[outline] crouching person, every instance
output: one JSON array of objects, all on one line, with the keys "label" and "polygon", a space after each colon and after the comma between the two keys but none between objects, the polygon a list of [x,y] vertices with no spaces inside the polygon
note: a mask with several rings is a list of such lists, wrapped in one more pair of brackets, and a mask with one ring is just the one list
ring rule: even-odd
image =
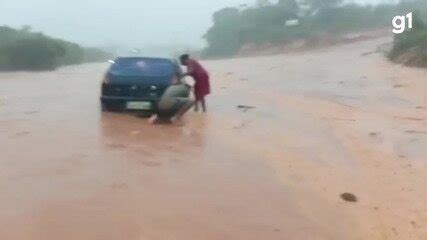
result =
[{"label": "crouching person", "polygon": [[173,123],[182,124],[182,117],[188,110],[194,106],[195,102],[190,95],[191,87],[184,82],[177,78],[174,78],[171,84],[165,91],[160,99],[158,103],[157,109],[157,113],[151,117],[149,121],[152,125],[160,122],[168,122]]}]

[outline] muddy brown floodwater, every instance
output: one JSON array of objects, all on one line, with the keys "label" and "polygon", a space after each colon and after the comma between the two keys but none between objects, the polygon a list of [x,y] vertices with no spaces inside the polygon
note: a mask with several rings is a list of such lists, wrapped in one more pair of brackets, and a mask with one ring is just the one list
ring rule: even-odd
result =
[{"label": "muddy brown floodwater", "polygon": [[99,108],[99,86],[106,64],[94,64],[62,68],[54,72],[28,73],[1,73],[0,79],[0,240],[58,240],[97,239],[157,240],[280,239],[294,240],[427,239],[427,75],[425,70],[406,68],[387,62],[381,54],[372,52],[389,39],[377,39],[302,53],[204,62],[212,73],[213,95],[209,97],[210,112],[206,115],[191,113],[186,117],[184,127],[148,125],[146,120],[127,114],[100,113]]}]

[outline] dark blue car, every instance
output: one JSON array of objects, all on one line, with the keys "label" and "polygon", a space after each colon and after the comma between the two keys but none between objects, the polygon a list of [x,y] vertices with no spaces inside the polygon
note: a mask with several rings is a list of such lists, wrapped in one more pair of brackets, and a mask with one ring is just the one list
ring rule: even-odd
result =
[{"label": "dark blue car", "polygon": [[171,59],[161,58],[127,57],[122,57],[116,59],[106,74],[102,84],[101,99],[102,109],[107,111],[126,110],[149,111],[155,111],[157,103],[167,87],[170,85],[172,79],[181,75],[181,68],[178,62]]}]

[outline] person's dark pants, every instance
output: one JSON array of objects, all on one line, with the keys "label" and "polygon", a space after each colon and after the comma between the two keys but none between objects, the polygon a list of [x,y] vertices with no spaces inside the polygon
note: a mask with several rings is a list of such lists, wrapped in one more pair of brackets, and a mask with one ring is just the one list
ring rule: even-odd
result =
[{"label": "person's dark pants", "polygon": [[162,108],[160,105],[158,108],[158,113],[159,118],[166,119],[168,119],[174,116],[180,112],[181,110],[185,108],[190,108],[193,104],[194,106],[194,100],[192,100],[188,98],[177,98],[175,103],[172,107],[168,108]]}]

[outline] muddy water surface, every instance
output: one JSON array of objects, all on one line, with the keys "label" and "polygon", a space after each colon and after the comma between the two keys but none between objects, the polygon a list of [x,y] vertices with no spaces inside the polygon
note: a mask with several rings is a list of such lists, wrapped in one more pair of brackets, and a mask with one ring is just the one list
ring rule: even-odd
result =
[{"label": "muddy water surface", "polygon": [[[30,73],[1,73],[0,79],[0,239],[22,240],[113,239],[145,240],[158,239],[311,239],[427,239],[427,189],[427,93],[426,71],[401,67],[389,63],[379,54],[365,55],[389,39],[378,39],[298,54],[204,62],[213,74],[214,93],[209,99],[210,112],[206,115],[191,113],[186,117],[184,127],[163,125],[150,127],[145,120],[131,114],[100,113],[98,100],[100,79],[108,65],[94,64],[62,68],[54,72]],[[344,192],[357,196],[357,202],[346,202],[340,197]],[[255,108],[237,108],[238,104]]]}]

